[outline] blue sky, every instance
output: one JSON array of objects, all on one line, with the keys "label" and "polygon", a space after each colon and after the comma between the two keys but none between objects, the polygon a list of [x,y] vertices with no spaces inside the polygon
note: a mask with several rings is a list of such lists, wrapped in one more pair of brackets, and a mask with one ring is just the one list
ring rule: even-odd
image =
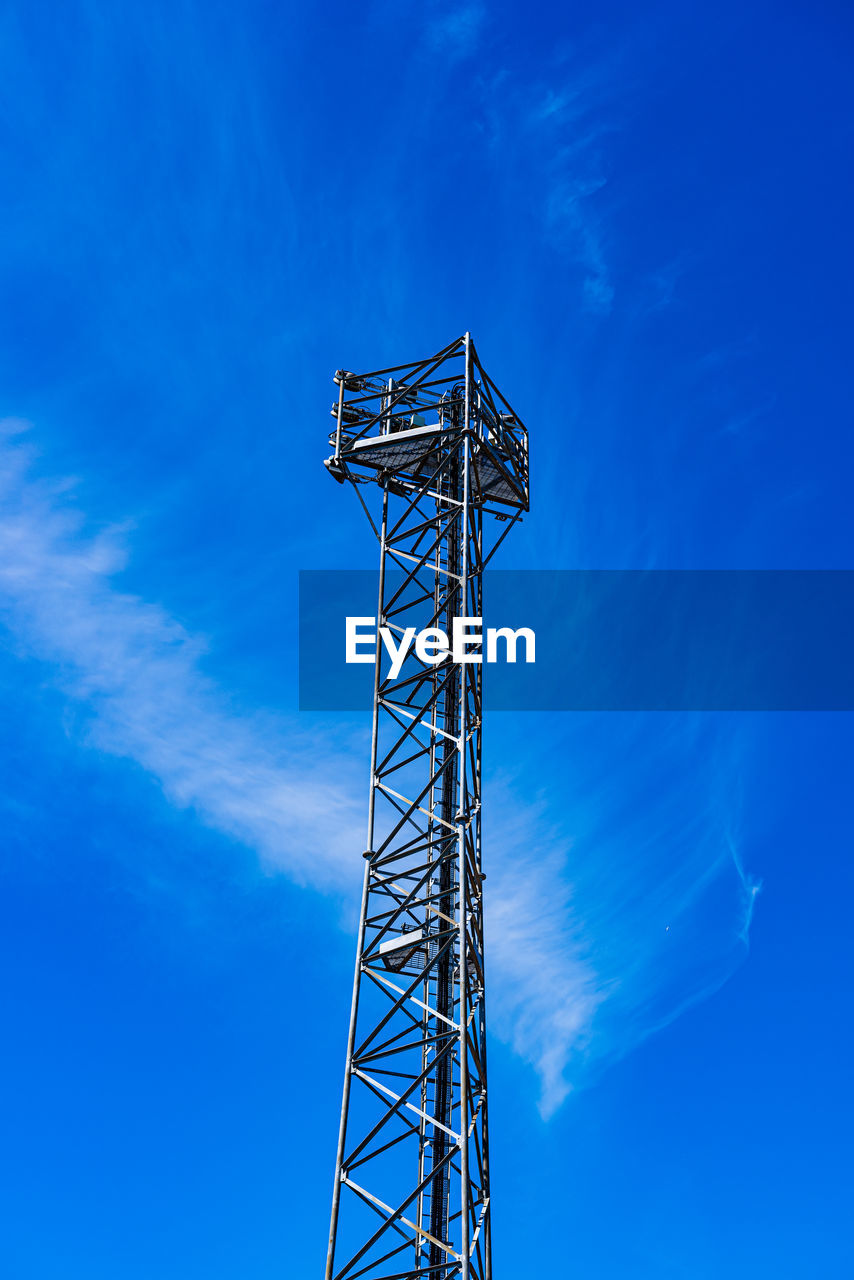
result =
[{"label": "blue sky", "polygon": [[[14,1280],[311,1276],[323,1263],[340,1092],[366,789],[367,717],[296,713],[295,611],[298,568],[371,568],[375,552],[359,506],[322,468],[333,372],[424,356],[470,328],[485,364],[528,422],[533,513],[505,546],[502,567],[852,568],[850,381],[852,19],[841,4],[523,6],[519,5],[72,3],[5,6],[0,17],[0,118],[4,174],[0,245],[0,556],[2,1084],[0,1259]],[[843,1217],[851,1195],[850,717],[841,714],[591,715],[493,715],[486,738],[492,1120],[496,1264],[501,1273],[685,1278],[846,1276],[854,1260]]]}]

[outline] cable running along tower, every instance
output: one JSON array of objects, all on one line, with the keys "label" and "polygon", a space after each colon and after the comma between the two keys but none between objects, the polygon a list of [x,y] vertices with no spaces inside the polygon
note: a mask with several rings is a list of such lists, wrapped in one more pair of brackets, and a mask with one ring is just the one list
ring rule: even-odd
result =
[{"label": "cable running along tower", "polygon": [[[375,658],[369,801],[363,889],[325,1280],[492,1280],[491,1260],[481,843],[482,666],[431,653],[426,661],[412,650],[394,680],[379,638]],[[482,617],[483,572],[502,540],[528,507],[527,435],[524,426],[482,367],[468,333],[428,359],[362,374],[338,370],[332,455],[325,463],[335,480],[352,483],[380,545],[377,625],[389,627],[398,641],[405,628],[440,628],[450,637],[454,617]]]}]

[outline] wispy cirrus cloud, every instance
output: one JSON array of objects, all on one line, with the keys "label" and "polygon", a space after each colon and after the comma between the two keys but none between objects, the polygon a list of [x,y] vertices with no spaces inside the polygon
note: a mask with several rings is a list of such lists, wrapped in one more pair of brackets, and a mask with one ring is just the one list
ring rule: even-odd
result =
[{"label": "wispy cirrus cloud", "polygon": [[526,202],[543,238],[568,266],[567,281],[580,290],[580,302],[587,312],[602,318],[610,313],[615,295],[612,245],[603,199],[611,177],[607,143],[618,127],[618,103],[621,87],[618,52],[585,61],[563,52],[535,79],[502,69],[481,75],[482,126],[498,174],[525,186]]},{"label": "wispy cirrus cloud", "polygon": [[[538,1073],[542,1115],[551,1116],[572,1088],[724,981],[745,951],[756,891],[741,865],[730,802],[715,789],[733,775],[732,761],[716,762],[696,722],[673,719],[650,731],[640,717],[624,721],[620,752],[595,717],[558,717],[518,775],[489,778],[491,812],[502,818],[486,830],[489,877],[487,929],[493,1029]],[[135,762],[159,785],[167,799],[255,852],[263,866],[313,890],[346,898],[357,890],[354,862],[364,821],[364,742],[304,730],[296,719],[282,722],[238,704],[204,672],[205,646],[159,605],[122,590],[119,577],[127,561],[128,528],[115,526],[93,532],[75,504],[73,481],[37,478],[26,425],[8,421],[0,426],[0,615],[20,654],[45,662],[54,682],[82,712],[86,745]],[[667,771],[680,761],[679,785],[667,787]],[[697,766],[685,773],[685,758],[693,751]]]},{"label": "wispy cirrus cloud", "polygon": [[590,63],[586,68],[562,67],[555,82],[536,96],[526,116],[527,127],[542,155],[547,187],[543,213],[546,233],[552,242],[582,273],[582,298],[587,311],[599,316],[609,315],[616,292],[608,250],[606,220],[596,198],[608,184],[606,141],[613,130],[614,69],[609,60],[607,64]]},{"label": "wispy cirrus cloud", "polygon": [[439,1],[428,8],[426,33],[428,43],[435,52],[454,60],[471,55],[475,50],[480,37],[486,15],[485,6],[477,0],[464,4],[450,4]]},{"label": "wispy cirrus cloud", "polygon": [[[541,717],[525,771],[490,778],[485,845],[490,855],[487,926],[489,968],[498,989],[491,1005],[494,1026],[540,1077],[540,1113],[550,1117],[572,1090],[583,1086],[685,1010],[718,990],[746,957],[755,902],[760,888],[741,863],[739,823],[743,744],[730,728],[702,715],[604,714]],[[518,758],[519,728],[506,745],[506,759]]]},{"label": "wispy cirrus cloud", "polygon": [[245,709],[234,709],[225,693],[202,670],[205,641],[191,635],[159,605],[122,591],[115,580],[127,561],[127,528],[119,525],[91,533],[73,502],[73,482],[36,480],[29,475],[34,453],[23,442],[24,424],[6,423],[0,443],[0,612],[21,650],[51,665],[58,686],[85,711],[86,741],[95,748],[133,760],[155,778],[171,803],[195,810],[202,821],[251,847],[266,865],[284,868],[296,882],[329,891],[345,881],[353,852],[353,826],[363,821],[352,764],[341,751],[337,772],[320,787],[312,783],[325,760],[326,745],[289,724],[287,733]]}]

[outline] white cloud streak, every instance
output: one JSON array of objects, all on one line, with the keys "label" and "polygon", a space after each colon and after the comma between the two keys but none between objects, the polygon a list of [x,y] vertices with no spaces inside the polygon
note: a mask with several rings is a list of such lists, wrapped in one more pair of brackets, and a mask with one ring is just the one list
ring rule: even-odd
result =
[{"label": "white cloud streak", "polygon": [[434,4],[428,12],[427,25],[427,40],[432,49],[444,57],[456,60],[471,55],[475,51],[486,15],[484,5],[475,1],[467,4]]},{"label": "white cloud streak", "polygon": [[623,81],[617,72],[618,57],[612,53],[609,58],[586,61],[557,56],[545,80],[534,83],[501,70],[481,79],[481,95],[484,129],[498,173],[516,189],[522,184],[548,245],[566,262],[568,287],[579,289],[582,306],[590,314],[602,319],[611,313],[616,291],[605,201],[610,169],[607,142],[616,131],[616,99]]},{"label": "white cloud streak", "polygon": [[157,780],[169,801],[195,810],[203,822],[253,848],[266,866],[283,868],[298,883],[329,891],[347,881],[353,854],[353,830],[364,822],[353,768],[343,751],[335,773],[320,788],[315,781],[326,762],[326,744],[308,738],[292,725],[286,734],[275,732],[258,717],[232,709],[226,696],[200,669],[205,648],[162,608],[118,589],[113,581],[125,564],[127,529],[117,525],[90,536],[70,500],[73,489],[69,482],[38,482],[27,478],[33,453],[20,443],[21,424],[7,424],[0,445],[0,594],[7,625],[24,651],[53,666],[62,691],[87,709],[88,740],[98,749],[135,761]]},{"label": "white cloud streak", "polygon": [[[661,768],[684,756],[692,728],[657,736],[658,755],[639,739],[640,722],[628,726],[624,757],[614,760],[614,734],[597,739],[591,720],[556,718],[574,726],[549,752],[575,776],[531,796],[529,777],[489,778],[491,812],[502,815],[500,828],[486,830],[489,874],[487,941],[492,992],[490,1025],[540,1076],[540,1112],[551,1116],[573,1087],[725,979],[745,950],[756,891],[742,867],[731,822],[722,831],[713,814],[726,808],[713,796],[705,813],[699,794],[675,796],[660,783]],[[42,660],[65,695],[84,712],[87,745],[141,765],[173,805],[194,810],[203,823],[254,850],[265,869],[284,873],[298,884],[342,898],[358,891],[357,850],[364,818],[364,743],[306,733],[296,719],[283,723],[239,706],[203,671],[204,646],[161,607],[120,589],[117,578],[126,564],[128,529],[117,525],[92,534],[74,503],[74,483],[35,478],[25,424],[0,423],[0,613],[20,654]]]},{"label": "white cloud streak", "polygon": [[[598,1073],[688,1008],[717,991],[746,956],[750,924],[759,888],[742,866],[738,828],[742,743],[713,719],[700,714],[664,716],[624,713],[556,716],[540,724],[526,776],[489,778],[490,807],[484,844],[491,857],[487,918],[488,961],[498,989],[491,1006],[494,1026],[540,1076],[540,1113],[550,1116],[573,1089],[589,1083]],[[512,760],[519,727],[508,733],[506,757]],[[537,777],[539,790],[523,798],[531,776]]]}]

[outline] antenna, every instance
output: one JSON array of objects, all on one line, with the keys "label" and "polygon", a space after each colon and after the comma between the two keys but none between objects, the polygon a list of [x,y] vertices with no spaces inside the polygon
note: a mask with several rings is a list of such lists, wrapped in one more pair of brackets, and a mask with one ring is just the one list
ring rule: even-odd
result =
[{"label": "antenna", "polygon": [[491,1257],[481,822],[482,661],[454,662],[449,654],[421,656],[413,649],[392,679],[379,634],[382,625],[398,637],[407,626],[453,631],[454,617],[482,618],[483,572],[508,532],[529,508],[527,432],[520,419],[486,373],[468,333],[428,359],[360,374],[338,369],[328,469],[336,481],[353,485],[379,543],[380,555],[367,831],[362,896],[325,1280],[492,1280]]}]

